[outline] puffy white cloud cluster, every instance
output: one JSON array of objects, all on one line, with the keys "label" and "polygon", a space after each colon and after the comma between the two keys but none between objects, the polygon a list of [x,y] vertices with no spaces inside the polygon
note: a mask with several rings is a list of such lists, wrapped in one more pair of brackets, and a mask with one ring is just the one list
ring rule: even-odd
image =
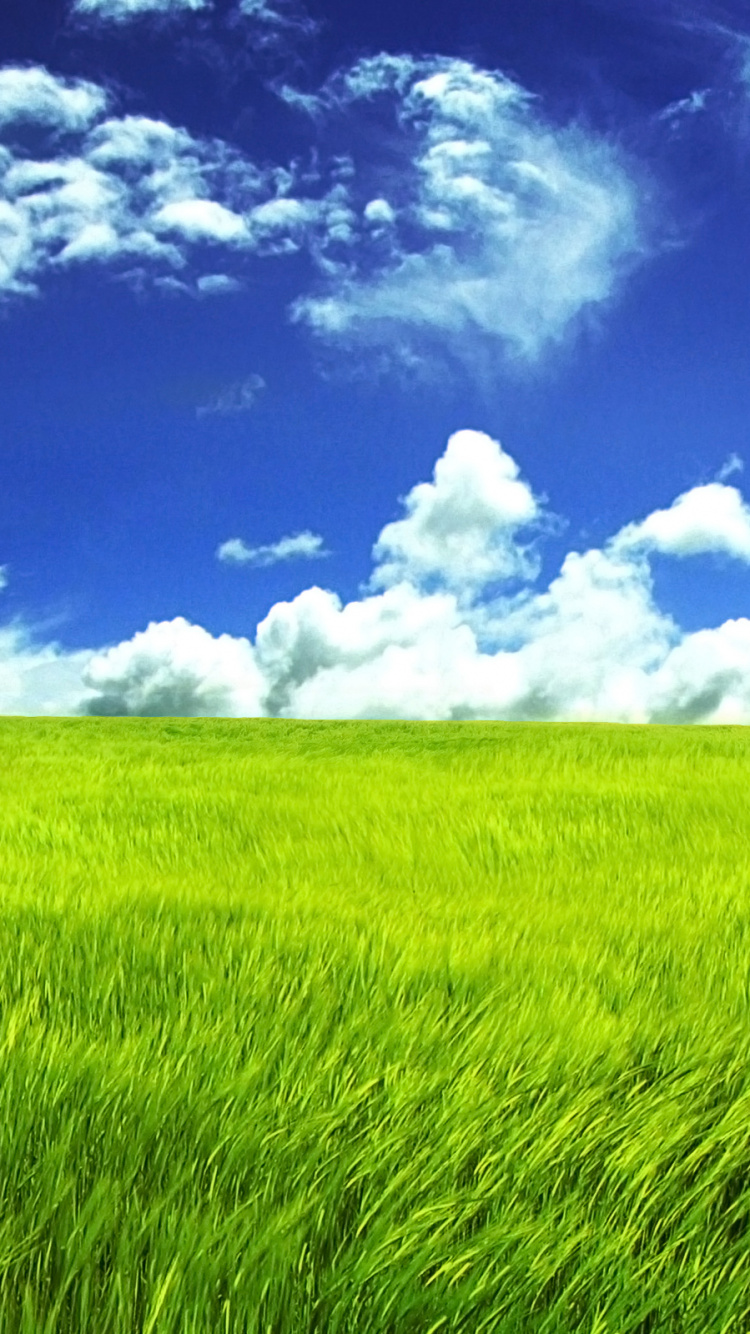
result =
[{"label": "puffy white cloud cluster", "polygon": [[[430,482],[414,488],[404,502],[405,517],[384,528],[374,547],[373,585],[387,586],[344,604],[333,591],[311,586],[290,601],[275,604],[257,627],[255,642],[210,634],[181,618],[153,625],[104,653],[34,660],[34,671],[53,667],[66,678],[59,712],[252,716],[300,718],[488,719],[647,722],[750,722],[750,620],[741,618],[687,635],[655,604],[649,555],[658,552],[678,557],[720,550],[750,564],[750,514],[733,489],[714,484],[687,492],[670,506],[620,530],[602,549],[568,553],[546,591],[533,590],[534,569],[519,544],[515,566],[509,556],[519,530],[545,524],[545,510],[499,445],[480,432],[462,431],[451,438]],[[498,551],[503,552],[507,577],[525,581],[520,591],[484,596],[497,581]],[[458,548],[429,531],[433,518],[441,532],[460,536],[467,557],[468,587],[460,588]],[[1,669],[18,680],[22,674],[11,658]],[[470,497],[486,494],[494,519]],[[78,696],[71,688],[74,666],[78,673]],[[2,711],[13,696],[6,689]]]},{"label": "puffy white cloud cluster", "polygon": [[297,301],[295,314],[326,339],[408,347],[438,333],[461,356],[468,337],[498,341],[518,357],[534,358],[549,341],[558,340],[581,311],[610,297],[622,272],[644,253],[645,243],[637,188],[614,147],[576,127],[554,128],[543,120],[532,98],[512,80],[459,59],[380,55],[363,60],[328,83],[318,98],[301,98],[287,90],[289,99],[323,120],[332,115],[383,117],[384,155],[398,143],[398,163],[379,174],[373,170],[373,133],[366,138],[368,159],[359,177],[381,188],[379,195],[362,200],[358,234],[342,250],[327,292]]},{"label": "puffy white cloud cluster", "polygon": [[97,715],[180,716],[222,716],[235,713],[254,716],[260,712],[263,684],[249,641],[224,635],[214,638],[205,630],[179,617],[170,622],[151,623],[146,630],[90,661],[83,671],[83,683],[96,692],[87,706],[87,712]]},{"label": "puffy white cloud cluster", "polygon": [[125,23],[141,15],[158,13],[163,14],[170,14],[188,11],[198,11],[209,7],[209,0],[75,0],[72,12],[84,16],[90,16],[118,23]]},{"label": "puffy white cloud cluster", "polygon": [[240,538],[230,539],[219,546],[216,555],[220,561],[237,564],[248,564],[258,567],[265,567],[281,562],[293,559],[310,559],[323,557],[331,554],[323,549],[323,538],[306,530],[298,534],[284,537],[275,543],[251,548]]},{"label": "puffy white cloud cluster", "polygon": [[95,84],[81,80],[65,80],[54,77],[41,67],[22,68],[8,67],[0,70],[0,129],[5,133],[27,126],[36,126],[52,132],[53,140],[64,135],[85,132],[106,107],[106,93]]},{"label": "puffy white cloud cluster", "polygon": [[294,182],[291,173],[281,169],[259,168],[221,141],[197,141],[187,131],[144,116],[110,117],[105,92],[91,83],[58,78],[41,69],[0,69],[0,293],[34,292],[43,272],[83,264],[116,265],[136,282],[149,272],[192,290],[178,275],[187,270],[190,257],[205,256],[206,271],[192,288],[202,295],[235,286],[232,276],[216,271],[217,251],[223,267],[243,252],[262,255],[298,251],[304,240],[297,201],[286,198]]},{"label": "puffy white cloud cluster", "polygon": [[[323,286],[293,303],[291,314],[327,342],[368,345],[415,367],[434,343],[473,363],[501,347],[529,359],[562,335],[580,313],[611,295],[620,274],[644,252],[637,191],[614,148],[574,127],[554,128],[543,122],[531,97],[504,76],[454,59],[381,56],[364,60],[329,82],[317,98],[285,91],[288,102],[320,118],[323,140],[332,121],[342,122],[353,148],[301,165],[260,168],[223,140],[196,140],[188,131],[145,116],[114,116],[106,93],[93,83],[56,77],[42,69],[0,68],[0,293],[33,293],[43,273],[81,264],[115,266],[139,286],[149,277],[166,289],[208,295],[236,289],[248,257],[309,253]],[[304,23],[295,8],[245,0],[244,14],[280,25]],[[136,12],[135,0],[96,0],[99,13]],[[386,122],[379,134],[368,131],[366,153],[357,149],[373,107]]]},{"label": "puffy white cloud cluster", "polygon": [[480,432],[462,431],[452,435],[445,452],[435,465],[434,482],[417,484],[404,499],[407,516],[384,527],[372,552],[377,563],[371,581],[372,588],[389,587],[406,580],[421,584],[434,579],[461,595],[470,597],[488,583],[515,578],[530,580],[538,574],[539,562],[535,551],[520,546],[515,537],[519,528],[543,524],[541,506],[526,483],[518,479],[519,467],[495,441]]}]

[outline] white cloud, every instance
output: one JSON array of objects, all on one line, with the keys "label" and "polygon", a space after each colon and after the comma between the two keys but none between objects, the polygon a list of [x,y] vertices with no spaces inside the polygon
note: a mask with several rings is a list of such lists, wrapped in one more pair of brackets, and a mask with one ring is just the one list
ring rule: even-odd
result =
[{"label": "white cloud", "polygon": [[242,285],[239,280],[225,274],[218,273],[216,274],[206,274],[199,277],[196,281],[196,288],[199,295],[206,296],[212,296],[223,295],[241,290]]},{"label": "white cloud", "polygon": [[306,530],[298,534],[284,537],[273,544],[249,547],[239,538],[230,539],[219,546],[216,555],[220,561],[233,564],[248,564],[258,567],[265,567],[285,561],[296,559],[314,559],[324,557],[330,554],[323,547],[323,538]]},{"label": "white cloud", "polygon": [[[194,272],[204,261],[206,248],[222,250],[222,264],[240,252],[268,254],[301,247],[303,224],[294,200],[278,195],[294,185],[290,172],[258,167],[220,141],[196,140],[186,131],[143,116],[108,117],[106,95],[92,85],[60,80],[40,70],[0,70],[0,142],[6,132],[9,147],[0,146],[0,294],[33,293],[45,271],[91,263],[133,271],[141,284],[149,274],[154,282],[202,295],[237,289],[236,277],[217,271],[215,257],[209,273]],[[38,141],[33,152],[13,145],[13,125],[20,117],[36,127]]]},{"label": "white cloud", "polygon": [[205,630],[179,617],[170,622],[152,623],[132,639],[108,650],[88,663],[83,673],[83,683],[96,693],[87,700],[85,711],[98,715],[181,716],[258,716],[263,684],[255,663],[253,650],[249,641],[225,635],[214,638]]},{"label": "white cloud", "polygon": [[[333,345],[367,344],[415,369],[435,342],[470,363],[487,356],[493,366],[499,347],[529,359],[561,336],[580,312],[607,299],[621,274],[643,251],[636,188],[612,147],[574,127],[556,129],[544,124],[531,97],[504,76],[455,59],[380,56],[360,62],[303,104],[322,120],[341,118],[353,149],[310,164],[260,168],[222,140],[197,140],[185,130],[145,116],[114,116],[105,91],[88,82],[61,79],[40,68],[0,70],[0,293],[34,292],[44,272],[86,263],[114,267],[141,287],[150,279],[165,292],[202,294],[236,289],[248,257],[310,253],[324,286],[293,304],[292,315]],[[360,152],[363,106],[384,103],[391,123]],[[280,22],[297,22],[296,8],[247,6],[247,19],[275,14]],[[33,127],[31,139],[17,141],[17,124]],[[287,100],[299,106],[301,99],[287,90]]]},{"label": "white cloud", "polygon": [[191,242],[212,241],[220,243],[239,242],[248,238],[247,226],[242,218],[216,201],[200,198],[193,198],[176,201],[166,204],[153,215],[152,224],[156,232],[167,231],[180,233],[183,238]]},{"label": "white cloud", "polygon": [[463,60],[435,57],[419,61],[405,56],[379,56],[363,60],[331,82],[307,108],[323,120],[337,112],[356,117],[364,105],[389,109],[396,126],[382,136],[389,151],[403,155],[398,171],[385,161],[379,170],[369,135],[363,176],[390,185],[377,199],[364,200],[356,248],[331,270],[328,291],[298,300],[293,313],[326,340],[387,346],[395,337],[416,342],[437,334],[459,356],[471,355],[471,339],[495,341],[520,358],[535,359],[547,344],[558,340],[581,312],[610,298],[623,272],[645,253],[639,194],[615,147],[574,126],[559,129],[545,123],[531,96],[500,73],[482,70]]},{"label": "white cloud", "polygon": [[21,125],[32,124],[49,129],[58,134],[81,133],[90,127],[105,108],[106,96],[103,90],[94,84],[81,80],[68,80],[51,75],[43,68],[8,67],[0,70],[0,131]]},{"label": "white cloud", "polygon": [[272,4],[265,0],[240,0],[237,13],[252,23],[258,31],[259,45],[272,44],[280,38],[285,40],[302,38],[310,36],[318,30],[319,26],[295,0],[277,0]]},{"label": "white cloud", "polygon": [[261,376],[253,374],[240,381],[233,382],[223,387],[205,402],[199,405],[196,410],[198,416],[215,415],[234,415],[248,411],[255,405],[259,396],[265,388],[265,382]]},{"label": "white cloud", "polygon": [[519,467],[494,439],[473,430],[453,434],[442,457],[436,463],[433,482],[416,485],[403,501],[408,517],[386,525],[372,551],[377,564],[370,585],[384,588],[405,580],[418,584],[435,577],[454,590],[470,594],[491,581],[535,578],[539,560],[528,550],[521,548],[516,541],[517,530],[541,521],[540,505],[525,482],[518,479]]},{"label": "white cloud", "polygon": [[281,197],[258,205],[248,212],[247,221],[254,245],[268,255],[277,254],[291,254],[300,250],[306,242],[311,230],[318,222],[322,205],[318,201]]},{"label": "white cloud", "polygon": [[711,94],[711,89],[704,88],[699,90],[694,90],[687,96],[672,102],[663,108],[657,115],[657,119],[667,122],[671,127],[676,128],[685,120],[705,111]]},{"label": "white cloud", "polygon": [[685,637],[674,649],[652,679],[650,697],[650,718],[656,722],[687,723],[698,721],[710,721],[716,724],[750,723],[750,619],[740,618],[727,621],[718,628],[698,631]]},{"label": "white cloud", "polygon": [[[306,716],[296,709],[312,709],[310,716],[372,716],[350,711],[346,691],[337,693],[343,679],[356,681],[357,674],[396,649],[421,647],[428,653],[440,653],[445,640],[457,634],[463,641],[472,634],[462,623],[453,596],[441,593],[424,596],[408,584],[401,584],[379,595],[344,605],[334,593],[315,587],[306,590],[291,602],[277,603],[257,628],[256,659],[269,684],[266,702],[269,711],[287,716]],[[331,714],[320,713],[320,708],[333,710]]]},{"label": "white cloud", "polygon": [[618,536],[618,545],[622,550],[638,546],[668,555],[683,556],[711,553],[721,554],[750,562],[750,512],[737,489],[715,482],[691,490],[679,496],[668,510],[657,510],[640,523],[628,525]]},{"label": "white cloud", "polygon": [[187,11],[199,11],[209,7],[209,0],[75,0],[73,11],[77,15],[90,16],[122,24],[145,14],[174,14]]},{"label": "white cloud", "polygon": [[394,224],[396,217],[394,210],[387,200],[380,198],[368,201],[362,213],[366,222],[380,228],[388,228]]},{"label": "white cloud", "polygon": [[277,22],[281,21],[277,8],[268,4],[266,0],[240,0],[239,11],[243,16],[264,22]]},{"label": "white cloud", "polygon": [[[703,486],[615,534],[602,549],[568,553],[546,590],[536,591],[520,544],[515,565],[509,554],[524,523],[545,525],[544,505],[519,478],[517,464],[494,442],[480,432],[461,431],[452,436],[430,483],[414,487],[404,501],[405,518],[384,528],[374,546],[374,575],[387,570],[386,588],[343,604],[335,592],[315,586],[273,606],[257,628],[255,641],[213,635],[183,619],[155,624],[103,653],[64,654],[55,647],[33,648],[16,627],[0,631],[0,712],[14,712],[325,718],[505,719],[642,722],[750,723],[750,619],[740,618],[686,635],[655,603],[649,556],[657,551],[680,559],[715,547],[722,524],[728,515],[726,554],[748,561],[742,526],[747,516],[733,488],[712,484],[707,504]],[[527,577],[522,591],[482,598],[498,575],[497,551],[505,552],[506,578]],[[253,550],[237,539],[224,545],[225,558],[289,549],[300,537]],[[460,559],[446,538],[441,559],[439,533],[466,541],[467,585],[460,586]],[[475,483],[484,478],[489,508],[477,505]],[[314,534],[303,534],[306,555],[320,554]],[[699,508],[712,518],[701,527],[697,521]]]}]

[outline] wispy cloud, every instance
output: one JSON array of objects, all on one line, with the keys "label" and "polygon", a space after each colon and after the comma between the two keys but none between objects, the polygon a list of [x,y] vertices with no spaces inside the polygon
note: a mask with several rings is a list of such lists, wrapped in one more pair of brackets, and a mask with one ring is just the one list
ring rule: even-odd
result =
[{"label": "wispy cloud", "polygon": [[520,529],[550,531],[550,519],[526,482],[520,479],[518,466],[496,441],[477,431],[456,432],[435,467],[433,482],[416,485],[402,501],[407,516],[384,527],[373,550],[376,566],[370,581],[370,588],[388,588],[404,581],[422,585],[436,580],[463,597],[472,597],[476,591],[491,582],[534,579],[540,570],[540,559],[532,543],[523,547],[516,538]]},{"label": "wispy cloud", "polygon": [[223,387],[196,408],[196,412],[199,417],[210,415],[237,415],[251,410],[266,386],[262,377],[255,373],[241,380],[233,382]]},{"label": "wispy cloud", "polygon": [[544,346],[559,339],[581,312],[610,298],[624,272],[646,253],[647,243],[637,187],[614,147],[577,127],[557,128],[545,122],[534,98],[505,76],[458,59],[379,56],[366,59],[329,81],[317,99],[304,98],[303,108],[322,122],[338,115],[354,121],[365,112],[383,126],[382,139],[391,155],[398,144],[399,170],[384,160],[380,171],[368,137],[368,162],[347,188],[351,200],[366,181],[381,186],[378,196],[362,198],[356,226],[339,231],[337,252],[327,254],[327,290],[297,302],[294,315],[327,341],[365,345],[410,344],[417,352],[438,335],[461,357],[488,338],[525,360],[537,357]]},{"label": "wispy cloud", "polygon": [[[259,46],[275,45],[310,36],[318,30],[318,25],[307,13],[303,6],[294,0],[239,0],[234,7],[221,14],[232,26],[241,21],[251,27]],[[193,12],[215,11],[215,0],[74,0],[72,14],[78,18],[124,26],[131,22],[150,17],[177,17]]]},{"label": "wispy cloud", "polygon": [[74,0],[73,13],[83,16],[89,16],[118,23],[125,23],[137,17],[152,14],[164,14],[168,15],[207,9],[211,6],[211,0]]},{"label": "wispy cloud", "polygon": [[298,559],[319,559],[331,554],[323,548],[323,538],[306,530],[298,534],[284,537],[274,544],[249,547],[239,538],[230,539],[219,546],[216,553],[218,559],[223,562],[233,564],[247,564],[257,567],[267,567],[281,562]]},{"label": "wispy cloud", "polygon": [[678,126],[682,121],[705,111],[710,97],[710,89],[695,90],[686,97],[674,101],[663,108],[658,114],[657,119],[667,122],[673,126]]},{"label": "wispy cloud", "polygon": [[727,477],[736,474],[734,473],[744,471],[744,461],[733,451],[717,473],[715,480],[721,482],[725,481]]},{"label": "wispy cloud", "polygon": [[296,0],[274,0],[274,4],[266,0],[239,0],[237,14],[254,25],[261,42],[265,39],[272,44],[280,38],[285,42],[290,40],[311,37],[319,30],[319,25]]}]

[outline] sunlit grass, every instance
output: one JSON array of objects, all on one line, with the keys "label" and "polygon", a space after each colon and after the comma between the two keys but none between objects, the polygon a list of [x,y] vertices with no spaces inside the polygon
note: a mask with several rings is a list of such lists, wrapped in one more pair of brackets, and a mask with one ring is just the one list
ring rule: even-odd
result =
[{"label": "sunlit grass", "polygon": [[742,728],[107,719],[0,719],[0,1334],[247,1332],[251,1334],[558,1334],[739,1334],[750,1327],[750,734]]}]

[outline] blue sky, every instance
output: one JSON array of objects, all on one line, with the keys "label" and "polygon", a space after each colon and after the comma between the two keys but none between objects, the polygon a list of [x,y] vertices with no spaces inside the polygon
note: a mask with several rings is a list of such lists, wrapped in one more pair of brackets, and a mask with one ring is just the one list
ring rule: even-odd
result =
[{"label": "blue sky", "polygon": [[165,715],[455,719],[487,718],[727,723],[750,722],[750,509],[746,496],[750,394],[750,5],[611,0],[380,3],[280,0],[6,0],[0,18],[0,713],[15,714]]}]

